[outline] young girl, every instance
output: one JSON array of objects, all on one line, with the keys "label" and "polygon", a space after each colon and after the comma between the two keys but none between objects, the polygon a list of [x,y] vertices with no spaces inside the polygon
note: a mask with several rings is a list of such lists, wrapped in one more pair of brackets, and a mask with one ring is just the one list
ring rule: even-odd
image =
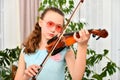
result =
[{"label": "young girl", "polygon": [[[47,44],[47,41],[51,39],[53,37],[59,34],[60,34],[63,29],[64,19],[64,15],[59,9],[52,7],[48,8],[41,14],[41,17],[39,21],[36,25],[33,31],[28,38],[24,43],[24,47],[25,47],[22,51],[20,55],[18,67],[17,72],[15,78],[15,80],[31,80],[31,78],[37,74],[38,70],[39,69],[41,68],[40,65],[48,53],[46,48]],[[60,52],[55,55],[49,57],[49,58],[46,62],[41,71],[38,75],[37,78],[37,80],[65,80],[65,74],[64,76],[65,69],[65,65],[67,65],[70,73],[72,77],[72,80],[81,80],[83,76],[85,70],[86,60],[87,45],[90,35],[88,31],[84,29],[83,29],[79,31],[80,38],[78,38],[76,37],[76,33],[74,34],[74,38],[77,42],[78,43],[77,50],[76,58],[75,59],[75,55],[71,49],[67,49],[67,48],[64,49]]]}]

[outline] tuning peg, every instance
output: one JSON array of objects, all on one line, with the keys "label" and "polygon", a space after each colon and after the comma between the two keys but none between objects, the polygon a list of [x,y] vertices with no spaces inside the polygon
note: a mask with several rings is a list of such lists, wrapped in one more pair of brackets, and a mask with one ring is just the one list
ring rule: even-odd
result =
[{"label": "tuning peg", "polygon": [[100,39],[100,35],[97,39],[96,37],[96,40]]},{"label": "tuning peg", "polygon": [[96,35],[94,34],[91,35],[94,37],[96,37]]},{"label": "tuning peg", "polygon": [[101,30],[101,28],[98,29]]}]

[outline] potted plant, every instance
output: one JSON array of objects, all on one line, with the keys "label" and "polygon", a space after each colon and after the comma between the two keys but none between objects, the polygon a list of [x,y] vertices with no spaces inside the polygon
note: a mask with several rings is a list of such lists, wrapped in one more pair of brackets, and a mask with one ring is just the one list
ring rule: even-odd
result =
[{"label": "potted plant", "polygon": [[14,78],[17,67],[17,66],[13,64],[18,61],[19,56],[21,49],[19,47],[15,47],[17,48],[11,49],[6,48],[5,50],[0,50],[0,80],[13,80],[13,78]]}]

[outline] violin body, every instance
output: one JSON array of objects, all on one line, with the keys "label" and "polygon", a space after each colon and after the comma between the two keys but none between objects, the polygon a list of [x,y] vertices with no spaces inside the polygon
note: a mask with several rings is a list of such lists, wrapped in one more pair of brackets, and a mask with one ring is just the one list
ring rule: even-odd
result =
[{"label": "violin body", "polygon": [[[61,39],[57,45],[55,49],[51,55],[54,55],[64,49],[66,46],[65,42]],[[49,54],[52,50],[52,48],[56,43],[58,39],[58,37],[56,36],[54,37],[47,42],[48,46],[47,44],[46,48]],[[61,46],[61,47],[60,48],[60,46]]]},{"label": "violin body", "polygon": [[[61,51],[66,47],[68,47],[74,44],[75,42],[76,44],[76,41],[73,36],[73,35],[75,32],[71,32],[73,33],[69,33],[63,34],[63,35],[59,42],[54,50],[51,55],[54,55]],[[92,33],[95,37],[97,34],[98,38],[96,39],[97,41],[100,37],[105,38],[108,36],[108,33],[105,29],[101,30],[95,29],[92,29],[88,30],[91,35]],[[54,37],[47,42],[48,46],[47,44],[46,48],[49,54],[50,51],[51,53],[52,47],[54,47],[54,46],[58,40],[59,38],[56,36]],[[80,36],[78,32],[76,32],[76,36],[76,37],[80,38]]]}]

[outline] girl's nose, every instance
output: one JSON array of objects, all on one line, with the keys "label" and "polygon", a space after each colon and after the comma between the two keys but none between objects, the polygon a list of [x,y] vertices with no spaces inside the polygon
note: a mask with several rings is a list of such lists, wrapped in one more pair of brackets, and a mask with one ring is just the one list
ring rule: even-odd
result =
[{"label": "girl's nose", "polygon": [[53,26],[53,28],[52,26],[50,30],[53,32],[55,32],[56,28],[56,26]]}]

